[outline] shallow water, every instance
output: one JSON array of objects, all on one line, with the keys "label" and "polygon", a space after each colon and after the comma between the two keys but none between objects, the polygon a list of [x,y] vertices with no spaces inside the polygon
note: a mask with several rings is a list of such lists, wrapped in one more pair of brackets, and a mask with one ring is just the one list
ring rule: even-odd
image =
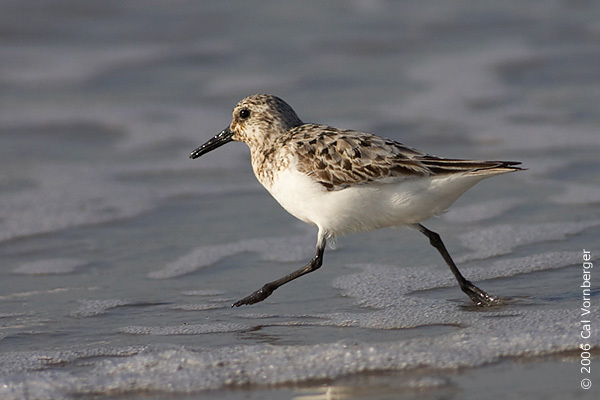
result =
[{"label": "shallow water", "polygon": [[[370,1],[298,4],[223,2],[146,2],[142,9],[137,2],[11,1],[1,4],[0,89],[0,396],[4,399],[75,398],[84,395],[100,398],[371,398],[480,398],[482,391],[497,398],[560,398],[597,396],[597,350],[592,354],[592,389],[581,390],[580,358],[583,248],[597,261],[600,246],[600,110],[600,7],[594,2],[444,2],[426,3]],[[387,229],[340,238],[325,254],[324,268],[281,288],[263,303],[231,310],[230,304],[266,283],[299,267],[313,256],[317,230],[290,217],[253,178],[246,146],[235,142],[192,162],[188,153],[228,124],[232,107],[240,98],[255,92],[274,92],[288,101],[304,120],[375,132],[434,154],[454,157],[519,160],[529,170],[484,181],[468,192],[448,213],[425,224],[440,233],[464,274],[486,290],[507,299],[503,307],[480,309],[470,305],[437,253],[418,232],[408,229]],[[591,273],[592,336],[586,341],[597,349],[598,284]]]}]

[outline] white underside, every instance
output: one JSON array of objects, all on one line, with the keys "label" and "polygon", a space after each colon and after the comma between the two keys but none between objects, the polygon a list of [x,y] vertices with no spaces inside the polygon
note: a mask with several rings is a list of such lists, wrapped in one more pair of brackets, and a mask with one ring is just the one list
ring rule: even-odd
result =
[{"label": "white underside", "polygon": [[414,224],[444,212],[467,190],[479,181],[492,175],[482,175],[456,174],[439,177],[410,177],[397,182],[364,184],[335,191],[327,191],[324,186],[314,181],[304,174],[292,169],[287,169],[277,174],[271,187],[266,187],[272,196],[290,213],[302,221],[319,226],[320,236],[328,237],[339,236],[347,233],[371,230],[385,227]]}]

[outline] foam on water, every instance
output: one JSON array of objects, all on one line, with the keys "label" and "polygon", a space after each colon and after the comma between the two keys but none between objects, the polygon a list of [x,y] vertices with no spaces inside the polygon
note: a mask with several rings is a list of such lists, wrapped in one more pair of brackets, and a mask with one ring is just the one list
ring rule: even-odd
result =
[{"label": "foam on water", "polygon": [[[529,311],[499,319],[480,317],[476,325],[440,338],[421,338],[395,343],[338,343],[309,346],[277,346],[265,345],[225,347],[216,349],[175,347],[167,349],[148,346],[138,354],[98,360],[93,360],[89,354],[66,352],[58,356],[45,354],[29,355],[28,359],[37,358],[43,364],[85,362],[92,368],[70,372],[48,371],[28,372],[27,380],[5,375],[0,379],[0,394],[5,399],[18,399],[26,393],[32,399],[58,397],[66,395],[82,395],[88,393],[126,393],[132,391],[147,391],[180,393],[222,388],[227,385],[244,386],[249,384],[270,385],[287,384],[326,379],[367,371],[385,371],[427,367],[436,368],[472,367],[496,361],[507,356],[536,355],[573,349],[579,344],[572,327],[578,321],[571,311]],[[165,332],[165,334],[186,334],[186,329]],[[196,331],[192,326],[189,332]]]},{"label": "foam on water", "polygon": [[453,206],[447,213],[443,214],[443,218],[448,221],[454,223],[469,223],[482,221],[496,217],[509,211],[518,205],[523,203],[523,199],[510,198],[487,201],[479,203],[473,203],[466,206]]},{"label": "foam on water", "polygon": [[[4,216],[0,223],[0,241],[36,234],[52,232],[79,226],[119,220],[141,214],[158,206],[164,199],[183,194],[212,194],[255,190],[259,187],[253,183],[249,185],[216,185],[212,184],[192,186],[181,183],[171,185],[158,192],[150,187],[142,185],[130,185],[118,180],[118,176],[127,173],[127,167],[95,167],[91,166],[63,167],[47,165],[37,173],[35,186],[27,189],[3,194],[3,200],[0,204],[0,211]],[[152,177],[152,170],[146,170],[145,174]],[[162,166],[163,173],[169,169]],[[153,168],[158,168],[155,162]]]},{"label": "foam on water", "polygon": [[71,316],[76,317],[95,317],[103,314],[109,310],[115,308],[133,304],[126,301],[121,300],[117,299],[105,299],[103,300],[79,300],[80,305],[79,309],[71,313]]},{"label": "foam on water", "polygon": [[[137,214],[151,208],[154,199],[144,194],[149,189],[139,188],[127,188],[106,178],[97,168],[80,166],[69,170],[68,174],[60,167],[48,166],[38,173],[39,185],[34,189],[4,194],[0,208],[6,217],[1,221],[0,240],[39,233],[50,232],[74,226],[113,220]],[[72,190],[78,187],[82,190]],[[105,195],[112,192],[110,197]]]},{"label": "foam on water", "polygon": [[[179,195],[194,194],[209,194],[256,190],[260,187],[254,182],[223,183],[212,181],[202,184],[191,184],[193,175],[203,170],[230,170],[247,166],[247,149],[242,145],[225,147],[219,158],[208,157],[207,163],[192,162],[188,157],[191,150],[223,128],[214,122],[217,111],[199,107],[157,107],[141,106],[128,109],[106,105],[93,107],[77,104],[69,106],[46,104],[27,107],[3,107],[0,113],[0,139],[6,140],[8,149],[14,146],[30,146],[32,152],[39,156],[28,162],[18,155],[7,151],[9,161],[0,177],[0,190],[18,185],[18,190],[3,190],[0,205],[0,241],[31,235],[58,231],[79,226],[114,221],[135,216],[153,209],[166,199]],[[144,179],[155,182],[170,174],[182,177],[157,190],[144,183]],[[87,157],[89,162],[59,162],[53,158],[78,160]],[[101,145],[99,153],[86,146],[95,142]],[[230,118],[227,112],[222,111],[222,122]],[[147,153],[157,155],[150,158],[139,155]],[[46,132],[53,128],[52,136]]]},{"label": "foam on water", "polygon": [[457,257],[457,260],[485,259],[490,257],[509,253],[518,246],[523,246],[528,244],[565,239],[567,236],[579,233],[588,228],[600,226],[600,221],[596,220],[594,221],[576,222],[568,222],[556,223],[552,222],[536,224],[519,225],[513,224],[500,224],[488,227],[478,228],[470,231],[459,236],[461,243],[466,247],[475,251],[465,257]]},{"label": "foam on water", "polygon": [[[41,295],[50,294],[63,293],[67,292],[72,289],[64,288],[53,288],[55,289],[43,290],[37,290],[21,292],[14,292],[10,294],[0,296],[0,300],[10,300],[22,298],[26,298]],[[87,290],[91,290],[88,287]]]},{"label": "foam on water", "polygon": [[477,136],[483,141],[494,141],[494,138],[502,137],[504,139],[502,143],[497,145],[503,149],[515,151],[518,150],[539,150],[584,149],[587,147],[596,147],[600,144],[597,130],[593,127],[581,126],[577,128],[577,135],[569,135],[565,134],[566,127],[554,124],[537,124],[532,126],[519,126],[519,130],[503,130],[500,132],[492,127],[488,128],[485,132],[480,132]]},{"label": "foam on water", "polygon": [[183,292],[184,295],[191,296],[217,296],[225,294],[225,292],[219,290],[209,289],[202,289],[198,290],[188,291]]},{"label": "foam on water", "polygon": [[[448,310],[446,301],[425,296],[417,295],[419,291],[455,285],[455,280],[449,275],[440,274],[439,269],[434,266],[424,266],[407,268],[371,264],[358,266],[363,272],[335,279],[333,284],[358,302],[359,306],[383,309],[369,314],[357,313],[332,314],[331,319],[341,326],[358,326],[371,328],[388,329],[410,328],[427,325],[454,325],[475,324],[482,315],[475,313],[452,312]],[[477,267],[464,267],[460,269],[471,279],[478,281],[564,267],[578,261],[580,254],[572,252],[561,252],[559,253],[547,253],[517,258],[499,260],[488,265]],[[498,316],[506,313],[501,308],[496,311],[492,308],[487,316],[494,315]],[[328,317],[328,313],[319,317]]]},{"label": "foam on water", "polygon": [[200,324],[192,325],[170,326],[163,326],[159,327],[151,326],[129,326],[121,328],[120,331],[124,333],[138,335],[156,335],[160,336],[181,335],[192,335],[214,333],[220,333],[241,331],[250,329],[252,327],[246,324],[232,323],[214,323],[212,324]]},{"label": "foam on water", "polygon": [[172,308],[177,310],[195,311],[202,311],[207,310],[227,308],[231,306],[230,305],[220,304],[208,304],[204,303],[206,304],[187,304],[179,306],[174,307]]},{"label": "foam on water", "polygon": [[169,264],[160,270],[149,273],[149,278],[160,279],[171,278],[191,273],[196,271],[201,268],[211,265],[227,257],[244,252],[255,252],[260,254],[265,260],[280,261],[284,262],[289,261],[300,261],[306,258],[306,252],[314,238],[307,235],[290,237],[246,239],[238,242],[208,246],[202,246]]},{"label": "foam on water", "polygon": [[32,275],[53,274],[66,274],[71,273],[87,265],[86,261],[74,259],[45,259],[22,264],[11,272],[18,274]]},{"label": "foam on water", "polygon": [[[473,367],[509,357],[542,355],[575,349],[579,342],[578,330],[579,314],[563,309],[539,309],[515,305],[476,311],[471,308],[451,307],[447,301],[419,295],[419,291],[453,285],[452,278],[440,275],[435,267],[402,268],[370,264],[348,266],[361,271],[335,279],[333,285],[364,308],[359,312],[342,312],[299,316],[287,315],[288,321],[274,322],[270,320],[269,325],[290,326],[303,325],[349,327],[354,326],[372,329],[408,329],[436,325],[451,325],[459,329],[438,335],[380,342],[348,341],[301,346],[239,345],[213,348],[182,346],[145,346],[141,348],[102,348],[77,351],[22,353],[6,353],[0,356],[0,394],[3,399],[18,399],[26,394],[32,399],[38,399],[98,393],[124,394],[133,391],[151,391],[173,393],[193,392],[230,386],[289,384],[334,378],[367,371],[396,371],[427,367],[437,369]],[[477,280],[511,276],[566,267],[579,261],[581,255],[577,252],[556,252],[516,258],[499,260],[485,267],[465,268],[465,273]],[[168,336],[192,335],[247,331],[253,329],[249,322],[216,322],[212,323],[166,326],[123,326],[120,332],[133,335]],[[88,302],[80,313],[89,314],[122,305],[120,301],[98,303]],[[249,313],[240,315],[241,320],[279,319],[286,316]],[[86,362],[87,368],[56,370],[51,365],[76,365]],[[203,290],[198,293],[202,296],[213,296],[216,292]],[[592,338],[592,345],[599,345],[600,338]]]},{"label": "foam on water", "polygon": [[495,76],[489,73],[489,68],[509,59],[521,57],[530,54],[531,49],[519,43],[512,43],[504,46],[499,45],[487,51],[475,52],[469,55],[459,54],[444,55],[442,60],[437,56],[429,62],[421,63],[408,71],[408,75],[418,82],[422,82],[428,89],[411,98],[409,102],[403,103],[397,107],[389,107],[386,113],[391,113],[394,118],[402,117],[407,120],[434,120],[444,121],[444,124],[454,123],[458,126],[468,126],[479,129],[489,126],[491,115],[479,113],[467,106],[482,97],[481,88],[485,88],[484,100],[488,102],[492,99],[501,102],[509,93],[507,87]]},{"label": "foam on water", "polygon": [[562,185],[563,192],[550,198],[550,200],[558,204],[569,205],[583,205],[600,203],[600,187],[593,183],[584,184],[582,183],[569,183]]},{"label": "foam on water", "polygon": [[36,57],[46,60],[44,64],[31,62],[31,48],[15,47],[3,47],[2,51],[3,57],[10,57],[18,67],[5,70],[3,78],[8,82],[24,86],[74,85],[85,82],[113,68],[115,64],[142,63],[147,60],[157,58],[165,54],[164,49],[159,46],[145,45],[147,46],[127,46],[119,47],[111,46],[104,48],[95,47],[91,48],[80,47],[75,52],[72,47],[62,48],[39,46],[35,49]]}]

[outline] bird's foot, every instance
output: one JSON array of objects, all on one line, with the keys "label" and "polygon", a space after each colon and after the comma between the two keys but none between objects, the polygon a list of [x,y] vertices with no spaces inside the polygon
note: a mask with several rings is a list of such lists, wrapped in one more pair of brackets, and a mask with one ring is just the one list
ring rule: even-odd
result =
[{"label": "bird's foot", "polygon": [[486,292],[476,286],[469,281],[461,288],[463,292],[467,294],[476,306],[488,307],[502,305],[503,303],[499,297],[490,295]]},{"label": "bird's foot", "polygon": [[260,289],[254,292],[248,296],[232,304],[232,307],[238,307],[244,305],[249,305],[257,303],[262,301],[272,294],[275,289],[271,285],[267,284]]}]

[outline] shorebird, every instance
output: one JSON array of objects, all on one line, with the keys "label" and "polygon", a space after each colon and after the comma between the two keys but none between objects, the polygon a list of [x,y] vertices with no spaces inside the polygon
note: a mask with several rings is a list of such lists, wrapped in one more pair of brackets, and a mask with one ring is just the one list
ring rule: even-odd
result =
[{"label": "shorebird", "polygon": [[415,228],[429,239],[431,245],[437,249],[451,270],[462,290],[476,305],[489,306],[501,303],[500,299],[487,293],[465,278],[458,269],[438,234],[426,228],[421,222],[446,211],[464,192],[483,179],[497,175],[522,170],[515,161],[489,161],[443,158],[427,154],[398,142],[371,134],[312,123],[304,123],[286,102],[274,95],[258,94],[246,97],[235,106],[229,126],[192,152],[190,158],[195,159],[231,141],[244,141],[250,149],[253,172],[258,180],[285,210],[297,218],[318,228],[317,252],[307,265],[279,279],[269,282],[246,297],[234,303],[232,307],[253,304],[264,300],[281,286],[321,267],[327,239],[354,232],[367,231],[390,226],[409,226]]}]

